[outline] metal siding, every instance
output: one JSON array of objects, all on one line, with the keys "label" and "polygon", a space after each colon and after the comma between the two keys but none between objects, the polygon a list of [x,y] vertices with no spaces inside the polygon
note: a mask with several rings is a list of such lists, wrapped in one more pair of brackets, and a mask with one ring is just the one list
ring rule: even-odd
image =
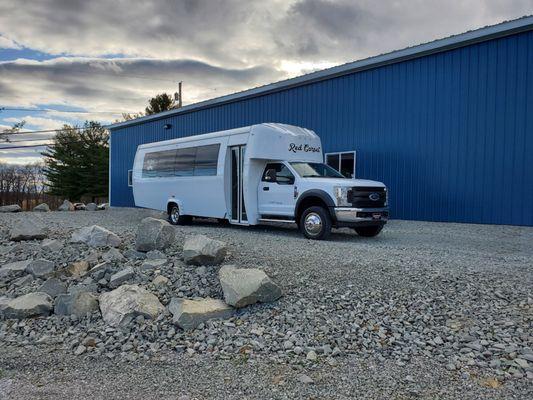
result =
[{"label": "metal siding", "polygon": [[[533,225],[533,32],[529,31],[460,48],[238,101],[113,130],[111,153],[111,200],[113,206],[133,206],[132,190],[127,187],[127,170],[131,168],[137,144],[222,130],[264,122],[280,122],[307,127],[316,131],[322,139],[325,152],[357,150],[357,176],[386,182],[391,191],[391,213],[394,218],[440,221]],[[169,131],[162,128],[165,123],[173,124]]]}]

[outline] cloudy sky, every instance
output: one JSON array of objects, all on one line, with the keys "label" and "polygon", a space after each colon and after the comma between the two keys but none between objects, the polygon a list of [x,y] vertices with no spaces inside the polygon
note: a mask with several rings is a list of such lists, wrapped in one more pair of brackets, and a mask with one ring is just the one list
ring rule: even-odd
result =
[{"label": "cloudy sky", "polygon": [[[0,0],[0,108],[35,108],[47,111],[0,111],[0,131],[21,120],[26,120],[25,130],[56,129],[66,123],[81,123],[85,118],[108,123],[120,118],[120,112],[137,112],[143,110],[149,98],[161,92],[175,93],[178,80],[184,84],[184,105],[299,75],[308,72],[422,43],[533,13],[533,0],[424,0],[162,0],[113,0],[44,0],[23,3],[18,0]],[[0,162],[23,163],[38,160],[41,148],[1,150],[9,145],[0,143]],[[17,140],[50,137],[50,133],[35,133],[11,138]],[[16,145],[35,144],[17,141]]]}]

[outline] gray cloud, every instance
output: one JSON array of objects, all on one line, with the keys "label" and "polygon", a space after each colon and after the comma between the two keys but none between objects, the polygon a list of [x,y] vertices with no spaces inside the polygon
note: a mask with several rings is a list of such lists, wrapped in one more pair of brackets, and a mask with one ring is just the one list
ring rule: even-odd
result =
[{"label": "gray cloud", "polygon": [[0,93],[0,104],[14,104],[27,106],[38,104],[55,103],[73,105],[94,111],[139,111],[143,109],[148,99],[157,93],[164,91],[172,93],[177,89],[177,82],[180,77],[186,77],[184,100],[190,102],[235,90],[241,90],[268,81],[273,81],[285,75],[269,67],[224,68],[193,60],[164,60],[124,58],[120,59],[70,58],[54,59],[40,62],[24,60],[0,62],[0,87],[4,88]]},{"label": "gray cloud", "polygon": [[[134,112],[143,110],[148,99],[158,93],[176,91],[176,81],[184,80],[184,99],[186,104],[264,84],[314,70],[379,54],[522,16],[531,13],[531,0],[452,0],[445,2],[438,0],[417,1],[407,0],[269,0],[260,1],[238,0],[90,0],[44,0],[22,4],[16,0],[1,0],[0,5],[0,47],[25,47],[56,56],[51,60],[41,62],[21,60],[0,63],[0,105],[33,106],[39,104],[55,104],[95,111],[94,114],[43,113],[54,121],[40,121],[42,125],[75,121],[88,118],[109,122],[117,118],[117,114],[103,114],[99,112],[116,110]],[[138,76],[148,76],[175,82],[139,79]]]}]

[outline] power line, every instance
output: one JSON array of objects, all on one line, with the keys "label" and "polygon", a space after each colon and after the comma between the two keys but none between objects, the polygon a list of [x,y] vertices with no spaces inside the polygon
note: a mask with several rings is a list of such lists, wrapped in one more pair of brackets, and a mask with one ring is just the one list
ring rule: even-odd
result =
[{"label": "power line", "polygon": [[38,139],[14,140],[9,140],[4,142],[0,142],[0,143],[4,144],[5,143],[11,143],[26,142],[30,142],[43,141],[52,140],[55,138],[53,137],[49,138]]},{"label": "power line", "polygon": [[4,147],[0,147],[0,150],[5,150],[18,149],[27,148],[46,147],[54,147],[54,145],[52,144],[41,144],[39,145],[26,145],[20,146]]},{"label": "power line", "polygon": [[92,114],[130,114],[129,112],[123,111],[88,111],[66,110],[43,109],[27,108],[22,108],[4,107],[0,107],[0,111],[14,111],[37,112],[46,112],[69,113]]},{"label": "power line", "polygon": [[[90,129],[92,128],[78,127],[74,127],[70,126],[67,128],[61,128],[46,130],[25,131],[21,132],[12,132],[12,133],[4,131],[0,133],[0,134],[11,135],[27,134],[36,133],[44,133],[59,132],[67,130],[83,130]],[[102,124],[102,128],[106,128],[106,126]]]},{"label": "power line", "polygon": [[[54,147],[57,145],[54,143],[48,143],[44,144],[27,145],[13,146],[8,146],[0,147],[0,150],[19,149],[26,148],[47,147]],[[80,140],[75,140],[71,141],[67,141],[60,143],[63,144],[83,143],[86,141]],[[43,140],[52,140],[50,139],[40,139]]]}]

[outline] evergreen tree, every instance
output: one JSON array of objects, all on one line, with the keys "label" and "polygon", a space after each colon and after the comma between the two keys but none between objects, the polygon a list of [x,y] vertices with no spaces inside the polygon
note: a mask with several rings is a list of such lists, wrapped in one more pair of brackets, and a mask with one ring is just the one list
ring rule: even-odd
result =
[{"label": "evergreen tree", "polygon": [[64,196],[71,200],[78,200],[83,196],[90,196],[93,201],[97,198],[108,197],[108,172],[109,158],[108,133],[99,123],[92,121],[86,121],[82,129],[76,127],[65,125],[54,138],[54,145],[42,154],[45,158],[45,168],[44,172],[47,178],[48,192],[54,195]]},{"label": "evergreen tree", "polygon": [[149,115],[158,113],[176,108],[176,103],[172,96],[164,93],[157,95],[149,100],[149,106],[145,110],[146,115]]}]

